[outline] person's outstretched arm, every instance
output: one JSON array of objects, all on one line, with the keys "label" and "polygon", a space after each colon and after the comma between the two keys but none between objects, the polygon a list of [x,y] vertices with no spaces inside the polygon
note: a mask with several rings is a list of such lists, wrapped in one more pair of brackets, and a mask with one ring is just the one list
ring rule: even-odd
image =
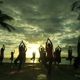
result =
[{"label": "person's outstretched arm", "polygon": [[52,45],[52,41],[48,38],[48,39]]},{"label": "person's outstretched arm", "polygon": [[3,43],[3,48],[5,51],[5,45]]},{"label": "person's outstretched arm", "polygon": [[52,42],[48,37],[49,42],[50,40],[51,46],[53,49],[53,45]]},{"label": "person's outstretched arm", "polygon": [[27,51],[27,47],[25,45],[25,53]]},{"label": "person's outstretched arm", "polygon": [[45,49],[46,47],[46,51],[47,50],[48,38],[47,39]]}]

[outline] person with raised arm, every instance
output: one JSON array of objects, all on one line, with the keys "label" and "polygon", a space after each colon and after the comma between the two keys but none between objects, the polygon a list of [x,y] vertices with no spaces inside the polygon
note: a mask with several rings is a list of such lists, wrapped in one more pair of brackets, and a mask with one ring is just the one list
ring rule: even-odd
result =
[{"label": "person with raised arm", "polygon": [[24,63],[25,53],[27,50],[27,48],[25,48],[25,45],[23,41],[22,40],[19,46],[19,54],[17,58],[16,58],[14,62],[16,66],[18,61],[19,61],[18,71],[19,69],[20,71],[23,61]]},{"label": "person with raised arm", "polygon": [[1,66],[3,63],[2,63],[4,58],[4,54],[5,46],[4,44],[1,49],[0,58],[0,62]]},{"label": "person with raised arm", "polygon": [[54,62],[56,66],[57,64],[56,68],[59,68],[59,63],[61,63],[61,54],[62,48],[61,50],[60,46],[58,46],[55,48],[54,57]]},{"label": "person with raised arm", "polygon": [[11,53],[11,58],[10,56],[11,64],[13,62],[15,50],[12,50]]},{"label": "person with raised arm", "polygon": [[[46,42],[46,58],[43,62],[44,65],[48,71],[47,74],[50,75],[51,75],[51,71],[53,59],[54,59],[53,56],[53,45],[50,39],[48,38]],[[46,63],[49,62],[49,64]],[[48,42],[49,40],[49,44]]]}]

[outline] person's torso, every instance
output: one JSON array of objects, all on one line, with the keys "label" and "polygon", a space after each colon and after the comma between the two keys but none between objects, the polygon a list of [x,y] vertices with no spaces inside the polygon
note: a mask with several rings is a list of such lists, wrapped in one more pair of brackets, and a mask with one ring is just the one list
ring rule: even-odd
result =
[{"label": "person's torso", "polygon": [[47,48],[46,53],[47,51],[47,56],[45,57],[49,58],[53,58],[53,53],[52,48]]}]

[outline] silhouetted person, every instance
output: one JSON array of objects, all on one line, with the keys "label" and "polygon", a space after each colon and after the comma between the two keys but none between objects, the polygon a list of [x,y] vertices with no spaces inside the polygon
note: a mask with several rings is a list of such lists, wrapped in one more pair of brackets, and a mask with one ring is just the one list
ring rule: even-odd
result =
[{"label": "silhouetted person", "polygon": [[1,49],[0,59],[0,63],[3,64],[2,62],[4,57],[4,55],[5,45],[3,45]]},{"label": "silhouetted person", "polygon": [[76,56],[80,58],[80,35],[78,40],[77,47],[77,53],[78,55]]},{"label": "silhouetted person", "polygon": [[[56,64],[59,69],[59,63],[61,63],[61,50],[62,50],[59,46],[57,47],[56,48],[54,54],[54,58],[55,66]],[[58,64],[57,65],[57,63],[58,63]]]},{"label": "silhouetted person", "polygon": [[35,61],[35,51],[34,53],[33,51],[31,60]]},{"label": "silhouetted person", "polygon": [[69,58],[65,59],[70,61],[70,65],[71,65],[72,59],[72,48],[73,47],[69,46],[68,51],[68,57]]},{"label": "silhouetted person", "polygon": [[19,65],[18,68],[20,71],[23,61],[24,63],[25,53],[26,49],[25,51],[25,45],[23,41],[22,41],[19,46],[19,55],[18,56],[15,60],[14,62],[16,66],[18,61],[19,61]]},{"label": "silhouetted person", "polygon": [[44,47],[42,45],[39,47],[39,51],[40,57],[39,58],[39,62],[43,60],[45,58],[45,54]]},{"label": "silhouetted person", "polygon": [[77,54],[78,54],[76,58],[75,57],[73,65],[75,69],[78,69],[78,67],[80,64],[80,37],[79,35],[77,46]]},{"label": "silhouetted person", "polygon": [[[53,45],[50,39],[48,38],[46,42],[46,49],[47,55],[46,53],[46,58],[43,62],[44,65],[48,71],[48,73],[46,74],[51,75],[51,71],[53,59]],[[50,43],[48,43],[49,40]],[[46,63],[49,62],[49,64]]]},{"label": "silhouetted person", "polygon": [[41,64],[42,67],[42,64],[46,57],[46,51],[45,51],[43,46],[41,45],[39,48],[39,55],[40,53],[39,61]]},{"label": "silhouetted person", "polygon": [[15,50],[14,50],[12,51],[11,52],[11,58],[10,56],[11,64],[13,62]]}]

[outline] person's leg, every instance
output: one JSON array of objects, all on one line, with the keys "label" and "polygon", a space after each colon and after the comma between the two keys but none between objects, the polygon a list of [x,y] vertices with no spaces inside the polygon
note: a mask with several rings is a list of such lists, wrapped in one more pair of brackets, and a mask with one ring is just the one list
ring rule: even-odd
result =
[{"label": "person's leg", "polygon": [[76,69],[78,69],[78,58],[77,56],[74,60],[73,67]]},{"label": "person's leg", "polygon": [[14,64],[17,65],[17,61],[19,61],[19,57],[18,57],[14,60]]},{"label": "person's leg", "polygon": [[47,66],[48,58],[44,58],[46,59],[42,61],[44,62],[42,62],[46,69],[48,69],[48,64]]},{"label": "person's leg", "polygon": [[20,60],[18,68],[19,71],[21,69],[22,65],[24,59],[22,58],[18,59]]},{"label": "person's leg", "polygon": [[48,70],[48,75],[52,75],[51,74],[52,65],[53,59],[49,59],[49,63]]},{"label": "person's leg", "polygon": [[3,63],[2,64],[3,58],[3,56],[1,59],[1,66]]}]

